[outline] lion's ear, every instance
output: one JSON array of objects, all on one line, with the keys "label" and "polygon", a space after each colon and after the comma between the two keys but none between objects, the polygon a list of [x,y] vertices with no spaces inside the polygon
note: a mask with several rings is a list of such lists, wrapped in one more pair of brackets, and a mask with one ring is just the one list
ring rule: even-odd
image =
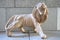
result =
[{"label": "lion's ear", "polygon": [[34,6],[32,13],[34,17],[35,18],[36,18],[36,14],[38,13],[36,13],[37,11],[37,10]]},{"label": "lion's ear", "polygon": [[36,10],[35,6],[32,11],[33,15],[34,14]]},{"label": "lion's ear", "polygon": [[45,3],[42,3],[41,7],[44,8],[46,7]]}]

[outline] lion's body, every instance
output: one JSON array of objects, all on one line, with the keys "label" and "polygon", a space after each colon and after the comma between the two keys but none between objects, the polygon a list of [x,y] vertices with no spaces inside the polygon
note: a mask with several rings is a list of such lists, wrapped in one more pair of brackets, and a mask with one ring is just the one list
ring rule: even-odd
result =
[{"label": "lion's body", "polygon": [[[33,27],[33,30],[35,28],[33,22],[32,14],[28,14],[24,15],[15,15],[12,17],[11,18],[9,22],[8,23],[7,27],[5,28],[10,29],[11,27],[12,25],[12,27],[16,24],[17,26],[15,27],[19,28],[26,27]],[[10,25],[11,23],[11,26]],[[15,22],[16,22],[16,23],[15,23]]]}]

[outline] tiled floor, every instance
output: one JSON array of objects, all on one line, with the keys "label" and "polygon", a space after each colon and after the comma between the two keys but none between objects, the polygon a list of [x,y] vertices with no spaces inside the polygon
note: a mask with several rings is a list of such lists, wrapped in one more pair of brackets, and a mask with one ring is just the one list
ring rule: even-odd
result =
[{"label": "tiled floor", "polygon": [[16,35],[12,37],[7,37],[5,32],[0,32],[0,40],[60,40],[60,31],[44,31],[44,34],[45,32],[48,37],[47,39],[41,39],[39,35],[36,33],[31,33],[27,34],[25,33],[26,34],[20,33],[16,34],[15,32]]}]

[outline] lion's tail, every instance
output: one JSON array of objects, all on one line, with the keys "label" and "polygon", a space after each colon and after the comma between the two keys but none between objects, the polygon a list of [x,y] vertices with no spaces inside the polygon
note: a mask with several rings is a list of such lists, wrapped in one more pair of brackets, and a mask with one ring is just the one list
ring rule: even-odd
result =
[{"label": "lion's tail", "polygon": [[[5,26],[5,29],[9,29],[11,27],[8,27],[12,25],[10,23],[12,20],[13,22],[14,17],[13,15],[8,21]],[[10,24],[10,25],[9,25],[9,24]]]}]

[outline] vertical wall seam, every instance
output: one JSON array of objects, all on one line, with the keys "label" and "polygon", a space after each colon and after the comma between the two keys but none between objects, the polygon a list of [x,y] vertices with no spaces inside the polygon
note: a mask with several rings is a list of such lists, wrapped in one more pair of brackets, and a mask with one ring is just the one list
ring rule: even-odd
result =
[{"label": "vertical wall seam", "polygon": [[5,8],[6,12],[5,11],[6,19],[6,23],[7,21],[7,8]]},{"label": "vertical wall seam", "polygon": [[14,0],[14,8],[16,8],[16,0]]},{"label": "vertical wall seam", "polygon": [[[57,23],[57,21],[58,17],[57,19],[58,13],[58,8],[56,6],[56,25],[58,28]],[[57,28],[56,28],[57,30],[59,29]]]}]

